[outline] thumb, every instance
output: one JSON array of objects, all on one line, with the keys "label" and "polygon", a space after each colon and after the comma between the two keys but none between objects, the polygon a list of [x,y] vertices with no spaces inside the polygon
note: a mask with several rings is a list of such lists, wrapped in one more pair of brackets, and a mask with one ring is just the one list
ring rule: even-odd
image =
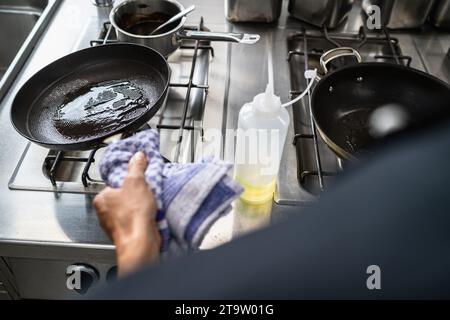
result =
[{"label": "thumb", "polygon": [[141,151],[137,153],[130,159],[128,167],[128,174],[133,175],[143,175],[147,167],[148,162],[147,159],[146,155],[142,152]]}]

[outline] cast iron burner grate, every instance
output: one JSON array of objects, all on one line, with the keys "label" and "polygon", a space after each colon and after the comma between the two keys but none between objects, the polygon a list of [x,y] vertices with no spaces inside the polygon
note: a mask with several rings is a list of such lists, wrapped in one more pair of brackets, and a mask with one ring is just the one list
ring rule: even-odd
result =
[{"label": "cast iron burner grate", "polygon": [[[308,68],[320,70],[319,57],[325,52],[336,47],[352,47],[359,51],[365,61],[391,62],[410,66],[412,58],[402,54],[398,39],[391,37],[390,33],[384,28],[378,33],[368,35],[364,27],[359,28],[359,34],[342,34],[330,35],[327,28],[323,27],[320,33],[309,33],[304,29],[290,36],[288,40],[289,51],[287,59],[290,65],[291,79],[291,97],[294,98],[302,93],[302,89],[307,87],[306,80],[302,80],[303,72]],[[297,150],[297,157],[298,177],[300,185],[313,193],[325,190],[325,177],[333,177],[343,170],[344,162],[325,148],[323,143],[319,137],[311,112],[311,97],[307,95],[307,102],[302,101],[294,105],[294,122],[295,134],[293,142]],[[313,157],[312,161],[305,161],[305,153],[301,146],[301,140],[312,143],[312,151]],[[347,64],[349,60],[341,61],[334,68]],[[309,177],[317,177],[316,182],[308,183]],[[326,156],[327,168],[324,168],[324,158]],[[303,110],[302,114],[296,110]],[[308,163],[309,167],[304,164]]]}]

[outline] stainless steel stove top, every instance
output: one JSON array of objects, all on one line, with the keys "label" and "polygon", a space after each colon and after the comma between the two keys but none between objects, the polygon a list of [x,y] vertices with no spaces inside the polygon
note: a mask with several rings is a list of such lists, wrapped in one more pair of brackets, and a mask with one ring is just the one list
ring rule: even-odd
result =
[{"label": "stainless steel stove top", "polygon": [[[203,137],[203,118],[208,86],[209,65],[210,59],[214,52],[208,42],[198,42],[193,41],[183,43],[182,48],[168,59],[171,70],[171,85],[168,102],[147,125],[160,131],[161,141],[161,151],[164,157],[171,161],[182,162],[193,162],[198,156],[198,143]],[[61,152],[57,150],[49,150],[29,142],[26,147],[20,160],[9,182],[9,188],[13,190],[45,191],[63,193],[96,194],[104,188],[104,184],[99,175],[98,162],[104,152],[103,148],[87,151]],[[82,49],[84,43],[88,43],[92,46],[115,42],[115,33],[110,24],[106,22],[97,32],[94,37],[91,31],[86,33],[86,37],[75,50]],[[198,27],[187,27],[193,29],[204,28],[202,20]],[[96,30],[94,25],[87,30]]]},{"label": "stainless steel stove top", "polygon": [[[405,31],[394,33],[375,32],[366,34],[359,32],[362,21],[356,7],[355,12],[342,27],[328,35],[321,30],[291,19],[282,19],[278,27],[270,28],[253,25],[234,25],[226,31],[261,33],[263,37],[259,44],[251,47],[215,43],[214,47],[222,49],[217,58],[212,61],[212,74],[209,69],[211,51],[202,44],[198,50],[196,66],[193,73],[192,83],[196,85],[192,88],[187,108],[185,104],[187,89],[179,84],[189,84],[194,53],[192,47],[196,43],[187,43],[192,48],[178,50],[169,60],[172,71],[172,88],[167,106],[149,124],[154,128],[160,128],[162,154],[171,161],[189,162],[201,157],[202,134],[204,125],[220,131],[221,141],[207,142],[214,149],[213,154],[233,162],[234,146],[233,136],[224,130],[236,129],[238,109],[266,86],[265,76],[255,76],[254,69],[266,74],[260,67],[265,64],[266,39],[271,39],[276,73],[277,92],[286,101],[289,94],[294,95],[305,88],[303,73],[305,66],[305,55],[299,54],[306,50],[309,67],[317,67],[319,54],[339,45],[356,47],[367,61],[386,61],[409,64],[413,67],[430,73],[446,81],[450,80],[450,59],[446,56],[450,46],[449,33],[427,30]],[[319,192],[331,184],[336,174],[342,170],[342,163],[317,136],[317,146],[320,162],[317,157],[307,101],[302,101],[291,109],[292,123],[284,151],[275,200],[277,205],[304,205],[316,200]],[[91,156],[91,152],[70,152],[58,157],[73,161],[62,161],[55,168],[55,186],[51,183],[48,172],[52,167],[54,159],[59,153],[28,143],[8,185],[9,189],[77,193],[96,193],[103,188],[95,162],[85,171],[85,161]],[[73,50],[101,43],[108,28],[102,25],[107,19],[107,15],[102,19],[94,19],[87,25]],[[207,121],[203,121],[204,109],[209,76],[215,86],[225,85],[211,99],[208,110],[212,107]],[[186,110],[186,120],[184,129],[180,131],[180,123]],[[95,155],[95,159],[101,159],[101,148]],[[83,177],[88,183],[82,183]],[[286,61],[290,52],[290,60]],[[224,78],[229,79],[223,83]]]},{"label": "stainless steel stove top", "polygon": [[[95,8],[90,1],[62,1],[60,8],[10,91],[0,105],[0,143],[2,147],[0,173],[3,182],[0,186],[2,208],[0,212],[0,254],[4,257],[43,259],[62,260],[92,263],[96,261],[114,262],[114,248],[98,223],[95,211],[92,206],[92,196],[72,193],[96,193],[96,189],[87,192],[81,182],[82,165],[66,163],[57,170],[60,181],[55,189],[43,172],[43,165],[49,150],[30,144],[24,152],[28,142],[18,135],[10,123],[10,108],[15,94],[27,79],[45,65],[75,50],[90,46],[90,41],[97,38],[108,16]],[[273,24],[232,24],[225,21],[223,10],[223,2],[219,0],[196,0],[197,10],[187,17],[190,25],[197,25],[202,15],[206,17],[206,25],[216,31],[259,33],[262,38],[258,44],[250,46],[214,42],[215,57],[211,60],[209,50],[198,50],[210,60],[209,73],[198,69],[203,63],[198,63],[195,71],[196,77],[203,75],[209,84],[208,96],[201,124],[206,133],[214,129],[218,140],[206,135],[205,141],[201,141],[199,131],[183,130],[183,137],[180,149],[180,161],[185,162],[192,160],[190,139],[193,131],[196,140],[194,154],[195,159],[207,154],[212,154],[231,162],[234,158],[234,134],[240,109],[244,103],[251,101],[256,94],[264,91],[267,84],[267,45],[268,41],[274,58],[275,90],[283,101],[287,101],[291,90],[302,90],[293,86],[290,70],[296,63],[303,66],[300,57],[292,57],[291,64],[287,62],[288,51],[296,48],[302,50],[301,40],[288,41],[304,27],[310,35],[321,31],[289,17],[285,6],[279,21]],[[317,176],[308,176],[306,186],[300,183],[297,174],[301,169],[297,159],[297,153],[304,149],[301,154],[309,158],[314,155],[311,141],[300,139],[296,148],[292,143],[296,132],[294,126],[301,128],[298,122],[305,121],[305,131],[309,118],[300,114],[306,110],[295,110],[290,108],[292,122],[284,151],[275,204],[254,208],[238,202],[233,212],[216,223],[202,245],[204,249],[214,247],[230,240],[234,236],[260,225],[259,217],[268,217],[272,209],[271,216],[275,219],[283,214],[284,205],[296,205],[298,214],[303,215],[302,205],[308,205],[317,198]],[[446,56],[450,46],[450,36],[448,32],[423,29],[392,34],[398,41],[403,55],[412,57],[411,66],[428,72],[446,81],[450,81],[450,65]],[[190,74],[193,53],[190,49],[177,51],[170,61],[173,72],[172,81],[186,83]],[[187,88],[172,88],[163,123],[178,125]],[[179,131],[165,129],[160,131],[163,136],[162,153],[172,160]],[[320,143],[324,171],[332,171],[340,168],[333,155]],[[350,18],[344,27],[335,33],[358,34],[357,20]],[[193,106],[187,113],[189,126],[200,115]],[[316,170],[314,157],[310,161],[300,160],[307,170]],[[9,190],[6,185],[15,171],[10,187],[21,189],[46,190],[41,192]],[[198,105],[193,101],[205,99],[202,94],[193,94],[190,99],[192,106]],[[40,285],[36,285],[40,294],[23,296],[33,298],[44,298]],[[88,174],[93,179],[98,179],[94,163]],[[27,286],[39,277],[23,277]],[[331,178],[325,178],[325,189],[332,183]],[[87,157],[89,153],[65,155]],[[193,1],[180,0],[186,7]],[[164,142],[171,136],[175,138],[168,143]],[[49,268],[45,265],[46,269],[54,273],[56,269]],[[68,263],[62,263],[60,267],[65,268]],[[48,192],[56,189],[62,193]],[[198,83],[205,83],[200,77]],[[100,149],[96,159],[102,154]]]}]

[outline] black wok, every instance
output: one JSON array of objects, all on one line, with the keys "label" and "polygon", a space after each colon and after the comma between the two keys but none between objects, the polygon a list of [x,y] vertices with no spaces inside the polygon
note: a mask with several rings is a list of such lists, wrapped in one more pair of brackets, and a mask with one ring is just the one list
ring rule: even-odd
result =
[{"label": "black wok", "polygon": [[[439,117],[450,112],[450,86],[436,78],[430,75],[414,69],[400,65],[383,63],[358,63],[329,73],[319,81],[313,92],[312,101],[312,112],[319,133],[327,145],[340,157],[347,160],[353,160],[368,152],[369,148],[384,139],[374,134],[371,121],[374,111],[386,106],[397,106],[403,110],[408,126],[413,126],[429,120],[434,117]],[[337,48],[324,55],[321,60],[322,69],[326,72],[328,63],[338,57],[354,55],[361,62],[361,56],[352,48]]]},{"label": "black wok", "polygon": [[143,46],[131,44],[110,44],[81,50],[66,56],[50,64],[38,72],[25,83],[16,96],[11,109],[11,120],[14,127],[25,138],[47,148],[58,150],[88,150],[101,145],[108,137],[138,129],[151,119],[165,102],[167,97],[170,75],[170,69],[164,57],[154,50]]}]

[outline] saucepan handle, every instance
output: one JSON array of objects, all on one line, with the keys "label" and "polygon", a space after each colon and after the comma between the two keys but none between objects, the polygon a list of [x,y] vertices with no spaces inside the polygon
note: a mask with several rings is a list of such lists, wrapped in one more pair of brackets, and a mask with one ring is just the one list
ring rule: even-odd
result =
[{"label": "saucepan handle", "polygon": [[360,63],[362,62],[362,58],[359,52],[353,48],[349,47],[340,47],[338,48],[332,49],[326,52],[321,56],[320,61],[320,65],[322,70],[326,75],[328,72],[328,64],[334,60],[343,57],[351,56],[355,57],[359,64]]},{"label": "saucepan handle", "polygon": [[245,44],[253,44],[259,41],[261,35],[253,34],[232,33],[218,32],[210,32],[190,30],[183,30],[178,33],[178,39],[204,40],[209,41],[218,41],[233,42]]}]

